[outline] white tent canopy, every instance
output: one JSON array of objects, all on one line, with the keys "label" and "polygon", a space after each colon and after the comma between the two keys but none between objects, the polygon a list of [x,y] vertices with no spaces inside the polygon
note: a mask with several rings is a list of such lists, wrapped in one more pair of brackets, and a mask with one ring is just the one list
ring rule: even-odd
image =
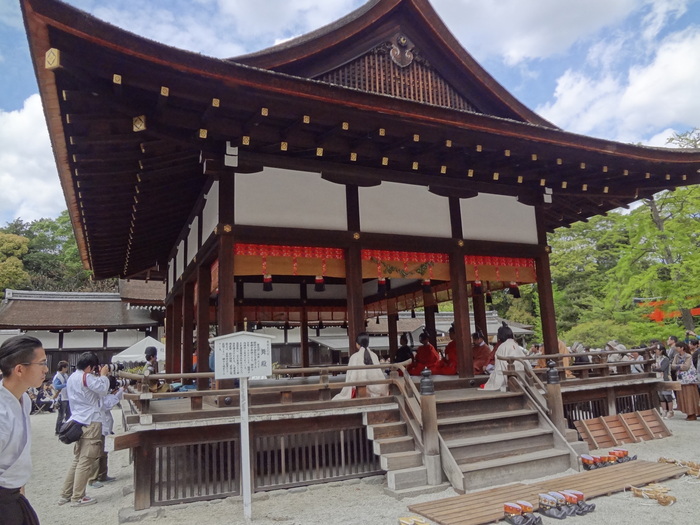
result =
[{"label": "white tent canopy", "polygon": [[145,351],[146,347],[153,346],[157,348],[157,356],[158,362],[162,364],[165,360],[165,345],[159,341],[149,336],[147,336],[130,347],[115,355],[111,358],[113,363],[122,362],[145,362]]}]

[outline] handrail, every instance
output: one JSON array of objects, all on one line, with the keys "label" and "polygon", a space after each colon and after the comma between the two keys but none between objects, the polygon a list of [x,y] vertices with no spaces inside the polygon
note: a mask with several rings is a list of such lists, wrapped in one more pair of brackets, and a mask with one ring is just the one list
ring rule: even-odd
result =
[{"label": "handrail", "polygon": [[[531,398],[533,402],[537,403],[546,414],[550,414],[551,410],[543,393],[546,392],[546,388],[539,378],[532,371],[529,367],[524,367],[524,370],[522,371],[516,370],[506,370],[503,374],[514,379],[518,384],[521,390]],[[540,386],[543,392],[542,392],[528,383],[522,376],[523,371]]]},{"label": "handrail", "polygon": [[[410,363],[412,360],[407,360],[401,363],[382,363],[375,365],[345,366],[340,365],[302,368],[277,368],[272,370],[272,375],[289,375],[316,374],[321,375],[331,372],[344,372],[354,370],[379,369],[403,369],[403,365]],[[153,374],[146,370],[141,374],[122,371],[117,372],[118,376],[126,379],[143,380],[147,378],[151,381],[173,379],[195,379],[206,378],[215,379],[215,372],[193,372],[171,373],[159,373]]]}]

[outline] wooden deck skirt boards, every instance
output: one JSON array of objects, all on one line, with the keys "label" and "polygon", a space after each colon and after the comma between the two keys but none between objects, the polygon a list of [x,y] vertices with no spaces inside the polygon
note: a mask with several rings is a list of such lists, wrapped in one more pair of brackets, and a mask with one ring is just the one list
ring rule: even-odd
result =
[{"label": "wooden deck skirt boards", "polygon": [[421,515],[441,525],[476,525],[497,522],[503,518],[503,503],[523,499],[531,502],[537,510],[539,493],[557,490],[572,489],[582,491],[590,499],[623,491],[632,486],[639,486],[685,475],[688,469],[669,464],[637,460],[595,470],[582,472],[545,481],[533,483],[516,483],[449,498],[409,506],[410,511]]},{"label": "wooden deck skirt boards", "polygon": [[657,410],[647,410],[577,421],[574,424],[578,432],[592,450],[617,446],[624,444],[668,437],[671,433]]}]

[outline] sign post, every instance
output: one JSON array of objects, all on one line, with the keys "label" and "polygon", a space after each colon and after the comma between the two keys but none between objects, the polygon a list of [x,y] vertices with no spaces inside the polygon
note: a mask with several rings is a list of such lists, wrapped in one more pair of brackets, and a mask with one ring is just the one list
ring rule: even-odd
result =
[{"label": "sign post", "polygon": [[238,332],[209,339],[214,343],[215,361],[215,380],[238,378],[240,382],[240,394],[239,398],[240,414],[241,454],[241,489],[245,518],[250,520],[252,516],[252,493],[248,407],[248,381],[251,376],[268,376],[272,374],[272,360],[271,341],[274,337],[248,332]]}]

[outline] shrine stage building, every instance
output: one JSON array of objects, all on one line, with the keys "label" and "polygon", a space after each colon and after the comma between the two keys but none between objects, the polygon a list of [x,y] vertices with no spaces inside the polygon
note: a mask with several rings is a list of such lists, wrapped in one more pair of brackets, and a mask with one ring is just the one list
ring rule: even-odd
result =
[{"label": "shrine stage building", "polygon": [[[440,302],[453,301],[459,377],[472,377],[470,309],[476,326],[486,327],[485,303],[489,293],[535,282],[537,286],[545,348],[555,353],[557,338],[549,264],[548,231],[627,205],[665,189],[700,183],[700,152],[625,144],[566,132],[525,107],[492,78],[454,38],[426,0],[373,0],[331,25],[257,53],[226,59],[212,58],[162,45],[115,27],[56,0],[20,0],[58,171],[83,262],[98,278],[163,279],[166,283],[166,372],[189,372],[196,349],[199,371],[207,371],[209,337],[242,330],[251,323],[301,328],[304,346],[310,326],[345,326],[351,344],[372,318],[388,315],[390,340],[396,341],[399,313],[424,307],[428,329]],[[308,352],[302,350],[302,365],[308,364]]]}]

